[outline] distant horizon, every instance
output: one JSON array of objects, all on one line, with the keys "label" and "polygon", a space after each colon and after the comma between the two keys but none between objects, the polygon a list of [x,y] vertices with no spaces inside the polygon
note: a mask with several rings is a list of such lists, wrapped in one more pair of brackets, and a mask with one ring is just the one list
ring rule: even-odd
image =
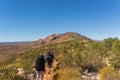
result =
[{"label": "distant horizon", "polygon": [[[40,39],[44,39],[50,35],[57,34],[58,34],[58,33],[53,33],[54,34],[50,34],[44,37],[45,38],[40,38],[33,40],[20,41],[11,41],[3,42],[1,41],[0,43],[11,43],[14,42],[12,43],[16,42],[14,43],[25,42],[30,42],[35,41]],[[79,34],[93,40],[98,41],[103,41],[104,39],[111,38],[117,38],[120,39],[117,37],[107,37],[103,39],[99,40],[93,39],[88,36],[78,33]],[[65,32],[63,33],[59,33],[59,34],[62,34],[67,33]],[[76,31],[75,33],[77,33]],[[69,31],[68,30],[68,32],[69,32]]]},{"label": "distant horizon", "polygon": [[116,38],[120,39],[120,0],[28,0],[0,0],[0,42],[6,42],[25,41],[34,41],[40,38],[44,38],[49,35],[52,34],[58,33],[73,32],[80,33],[78,34],[84,35],[94,40],[102,40],[106,38],[113,37],[111,38],[118,37]]}]

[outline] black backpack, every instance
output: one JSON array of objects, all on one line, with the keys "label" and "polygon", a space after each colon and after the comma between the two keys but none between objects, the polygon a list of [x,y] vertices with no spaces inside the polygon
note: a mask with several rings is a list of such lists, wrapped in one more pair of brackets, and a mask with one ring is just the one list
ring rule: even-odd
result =
[{"label": "black backpack", "polygon": [[36,60],[36,69],[37,71],[41,71],[44,70],[45,60],[44,61],[44,56],[39,56]]},{"label": "black backpack", "polygon": [[48,52],[46,56],[46,61],[48,62],[52,62],[52,57],[50,53]]}]

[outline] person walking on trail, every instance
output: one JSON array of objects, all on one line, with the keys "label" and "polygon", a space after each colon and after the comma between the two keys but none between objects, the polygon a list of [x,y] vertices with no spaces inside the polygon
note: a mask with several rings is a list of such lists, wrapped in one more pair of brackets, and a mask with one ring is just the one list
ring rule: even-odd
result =
[{"label": "person walking on trail", "polygon": [[43,76],[45,72],[45,60],[43,55],[39,55],[36,59],[35,65],[36,73],[36,80],[39,80],[39,76],[41,79],[42,80]]},{"label": "person walking on trail", "polygon": [[53,62],[54,55],[53,51],[48,51],[47,55],[46,56],[46,60],[49,68],[51,68],[51,66]]}]

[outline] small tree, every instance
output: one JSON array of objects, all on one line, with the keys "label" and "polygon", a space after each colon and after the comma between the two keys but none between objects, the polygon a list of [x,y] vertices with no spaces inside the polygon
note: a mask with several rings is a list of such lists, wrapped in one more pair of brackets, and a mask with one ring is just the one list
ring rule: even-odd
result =
[{"label": "small tree", "polygon": [[108,50],[112,50],[113,45],[113,41],[114,42],[119,40],[116,38],[106,38],[108,39],[104,39],[104,42],[105,46]]}]

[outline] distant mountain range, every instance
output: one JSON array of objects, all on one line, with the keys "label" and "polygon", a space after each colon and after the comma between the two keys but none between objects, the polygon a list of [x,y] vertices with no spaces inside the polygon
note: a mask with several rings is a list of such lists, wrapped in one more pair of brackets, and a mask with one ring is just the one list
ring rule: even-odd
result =
[{"label": "distant mountain range", "polygon": [[22,44],[29,43],[29,41],[27,42],[0,42],[0,45],[9,45],[14,44],[14,45],[18,44]]},{"label": "distant mountain range", "polygon": [[36,48],[50,44],[59,43],[69,41],[76,40],[80,40],[84,42],[86,42],[93,41],[91,39],[86,37],[74,32],[67,32],[63,34],[54,34],[50,35],[44,39],[40,39],[35,41],[27,42],[0,42],[0,62],[10,58],[19,54],[25,51],[26,50],[34,48]]}]

